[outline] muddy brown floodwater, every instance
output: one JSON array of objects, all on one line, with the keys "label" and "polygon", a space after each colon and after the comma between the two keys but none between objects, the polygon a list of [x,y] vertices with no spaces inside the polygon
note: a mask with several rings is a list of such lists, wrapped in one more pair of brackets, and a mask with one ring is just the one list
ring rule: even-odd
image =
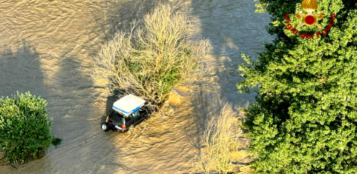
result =
[{"label": "muddy brown floodwater", "polygon": [[198,133],[205,119],[194,116],[194,110],[208,115],[217,111],[227,102],[235,110],[254,102],[254,94],[237,94],[236,83],[242,79],[238,76],[237,65],[243,62],[240,54],[245,53],[254,57],[263,49],[263,41],[271,41],[273,37],[267,34],[263,27],[270,21],[268,14],[254,14],[255,4],[254,0],[170,0],[189,15],[198,35],[209,40],[213,48],[212,55],[205,62],[210,74],[203,79],[197,91],[188,86],[181,92],[185,102],[178,108],[168,109],[172,115],[153,117],[129,134],[121,134],[114,132],[104,133],[100,128],[101,116],[105,115],[107,104],[112,100],[104,89],[94,83],[90,77],[91,63],[103,43],[110,39],[117,30],[126,31],[134,19],[141,19],[161,2],[168,2],[163,0],[25,0],[0,0],[0,96],[8,96],[17,92],[31,91],[32,94],[39,95],[48,101],[48,115],[53,118],[52,133],[63,140],[59,146],[50,148],[44,158],[21,165],[0,165],[0,173],[96,173],[184,173],[195,172],[195,156],[198,155],[200,144]]}]

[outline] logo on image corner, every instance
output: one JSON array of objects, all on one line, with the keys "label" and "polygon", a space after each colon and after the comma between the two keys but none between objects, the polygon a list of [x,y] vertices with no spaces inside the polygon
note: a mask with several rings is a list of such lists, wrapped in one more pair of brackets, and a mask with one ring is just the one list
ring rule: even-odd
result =
[{"label": "logo on image corner", "polygon": [[[284,17],[287,21],[284,22],[288,24],[284,27],[289,30],[294,34],[296,35],[300,34],[299,36],[302,38],[310,39],[314,39],[314,33],[299,33],[298,29],[302,27],[303,26],[311,27],[315,26],[322,30],[323,26],[317,22],[319,21],[325,17],[324,12],[325,11],[317,11],[318,7],[318,4],[316,0],[303,0],[301,7],[304,11],[296,11],[296,15],[294,16],[301,22],[295,27],[293,27],[290,23],[289,13],[284,16]],[[318,38],[322,33],[322,35],[326,35],[328,31],[330,31],[336,17],[335,14],[331,14],[331,19],[328,26],[327,25],[325,29],[321,31],[321,30],[316,32],[316,37]]]}]

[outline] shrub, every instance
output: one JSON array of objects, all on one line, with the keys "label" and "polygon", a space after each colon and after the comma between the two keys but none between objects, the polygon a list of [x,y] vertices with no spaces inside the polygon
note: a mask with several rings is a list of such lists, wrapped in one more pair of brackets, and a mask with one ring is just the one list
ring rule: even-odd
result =
[{"label": "shrub", "polygon": [[103,46],[96,61],[93,76],[96,82],[102,85],[108,85],[114,89],[119,90],[125,93],[131,93],[139,96],[147,100],[153,106],[160,105],[163,101],[167,99],[169,92],[173,86],[181,82],[187,78],[197,77],[199,73],[198,69],[200,62],[206,55],[208,51],[208,43],[205,41],[190,41],[189,36],[188,27],[189,23],[188,19],[183,15],[175,12],[174,8],[169,5],[159,5],[152,14],[145,16],[144,20],[134,24],[131,32],[118,32],[112,40]]},{"label": "shrub", "polygon": [[217,172],[222,173],[232,172],[234,169],[233,162],[237,162],[242,156],[238,151],[239,145],[238,132],[239,134],[239,121],[235,114],[229,106],[225,105],[222,109],[219,115],[214,116],[210,121],[206,123],[204,134],[204,147],[201,151],[200,158],[201,162],[199,167],[207,173]]},{"label": "shrub", "polygon": [[15,95],[9,98],[0,98],[0,147],[5,151],[5,160],[11,163],[17,163],[15,162],[23,163],[31,159],[35,159],[44,155],[46,149],[50,147],[53,138],[50,134],[51,121],[49,121],[46,111],[46,101],[38,97],[32,95],[29,93]]},{"label": "shrub", "polygon": [[[331,15],[336,14],[335,22],[328,34],[312,39],[304,39],[294,36],[283,36],[284,32],[291,33],[285,29],[283,15],[294,12],[296,3],[302,1],[292,0],[290,4],[282,0],[260,0],[266,4],[268,12],[273,15],[280,27],[271,26],[270,32],[277,31],[279,37],[271,44],[266,46],[265,52],[261,53],[257,62],[252,62],[246,58],[248,65],[240,67],[246,79],[237,86],[241,89],[250,89],[255,86],[259,85],[259,95],[256,103],[249,108],[247,113],[246,130],[252,141],[250,146],[252,153],[260,157],[254,163],[256,173],[356,173],[357,169],[357,94],[356,90],[357,84],[356,78],[357,60],[356,40],[357,34],[355,27],[357,23],[356,1],[352,0],[329,0],[319,1],[319,11],[324,11],[325,18],[319,22],[324,28],[329,25]],[[316,27],[312,28],[302,27],[302,31],[310,30],[315,32],[320,30]],[[295,25],[297,21],[291,13],[291,23]]]}]

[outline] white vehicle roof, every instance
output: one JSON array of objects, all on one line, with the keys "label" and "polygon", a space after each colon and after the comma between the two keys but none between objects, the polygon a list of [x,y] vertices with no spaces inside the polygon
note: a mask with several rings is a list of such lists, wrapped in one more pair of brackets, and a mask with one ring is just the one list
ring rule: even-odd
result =
[{"label": "white vehicle roof", "polygon": [[124,97],[120,99],[115,102],[114,102],[113,106],[113,110],[114,110],[127,117],[128,116],[132,113],[138,110],[145,104],[145,100],[142,99],[138,97],[131,94],[130,95],[124,96]]}]

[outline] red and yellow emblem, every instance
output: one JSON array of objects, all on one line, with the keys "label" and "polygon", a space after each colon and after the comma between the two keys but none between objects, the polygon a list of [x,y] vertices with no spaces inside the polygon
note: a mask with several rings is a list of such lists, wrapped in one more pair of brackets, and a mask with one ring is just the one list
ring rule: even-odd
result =
[{"label": "red and yellow emblem", "polygon": [[322,28],[322,25],[318,24],[317,21],[322,19],[323,17],[324,19],[323,11],[319,11],[315,14],[312,13],[316,10],[317,10],[318,6],[318,4],[316,0],[303,0],[301,6],[304,11],[308,13],[306,14],[305,14],[301,11],[297,11],[295,16],[299,19],[302,20],[302,24],[301,22],[296,28],[300,28],[304,25],[311,27],[309,26],[316,26],[320,28]]}]

